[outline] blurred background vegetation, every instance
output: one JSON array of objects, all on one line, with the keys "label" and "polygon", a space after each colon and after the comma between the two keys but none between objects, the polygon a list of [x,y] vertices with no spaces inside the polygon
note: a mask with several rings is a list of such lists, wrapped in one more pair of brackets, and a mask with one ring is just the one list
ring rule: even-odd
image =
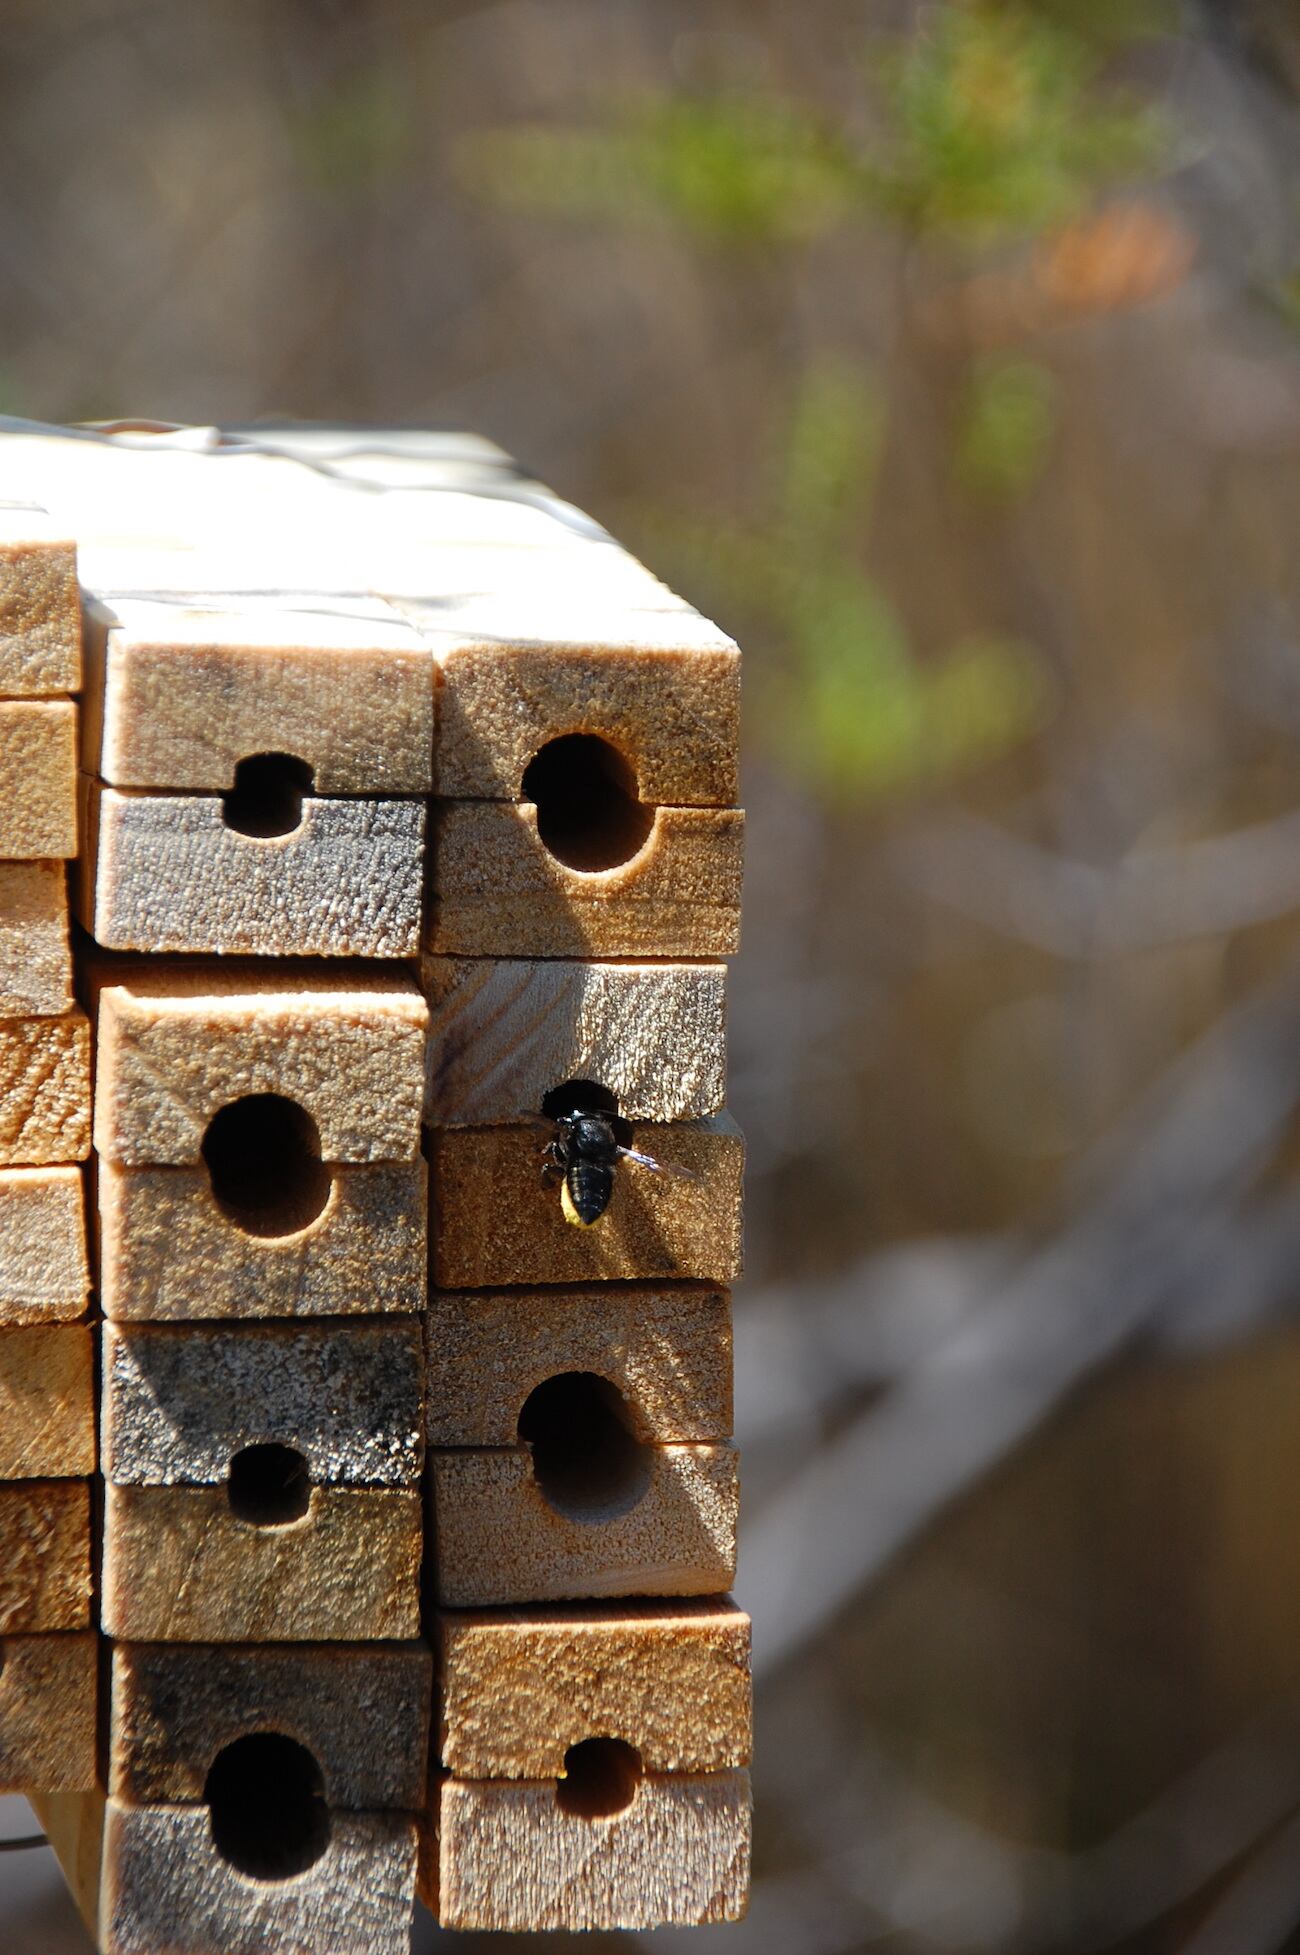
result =
[{"label": "blurred background vegetation", "polygon": [[[270,416],[467,424],[499,439],[741,637],[748,655],[749,938],[733,984],[733,1105],[751,1140],[750,1279],[736,1306],[748,1525],[739,1595],[755,1611],[760,1674],[756,1904],[727,1947],[783,1955],[1047,1955],[1053,1951],[1253,1955],[1300,1946],[1300,993],[1296,965],[1300,888],[1300,17],[1288,0],[426,0],[10,0],[0,32],[0,410],[57,421],[134,413],[200,423]],[[80,1946],[56,1893],[28,1871],[10,1909],[14,1955]]]}]

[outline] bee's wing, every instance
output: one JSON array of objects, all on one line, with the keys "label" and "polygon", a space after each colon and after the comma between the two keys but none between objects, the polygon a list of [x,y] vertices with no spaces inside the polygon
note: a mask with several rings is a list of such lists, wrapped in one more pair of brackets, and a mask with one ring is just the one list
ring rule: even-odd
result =
[{"label": "bee's wing", "polygon": [[698,1178],[694,1172],[675,1163],[663,1163],[648,1155],[629,1148],[619,1147],[617,1151],[621,1158],[657,1173],[664,1174],[676,1179],[693,1181]]}]

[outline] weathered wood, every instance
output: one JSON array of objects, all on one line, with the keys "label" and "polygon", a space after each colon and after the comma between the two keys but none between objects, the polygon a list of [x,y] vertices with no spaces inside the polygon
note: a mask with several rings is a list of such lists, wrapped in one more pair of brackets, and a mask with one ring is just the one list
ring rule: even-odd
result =
[{"label": "weathered wood", "polygon": [[737,1454],[727,1445],[645,1447],[608,1477],[593,1476],[590,1492],[557,1506],[540,1485],[529,1449],[441,1451],[429,1454],[436,1600],[452,1607],[650,1594],[666,1596],[723,1593],[731,1587],[735,1571],[738,1482]]},{"label": "weathered wood", "polygon": [[90,1290],[85,1224],[82,1169],[72,1166],[0,1169],[0,1325],[75,1319],[85,1314]]},{"label": "weathered wood", "polygon": [[0,1646],[0,1791],[88,1791],[97,1783],[97,1716],[98,1638],[92,1631],[5,1637]]},{"label": "weathered wood", "polygon": [[695,1278],[724,1283],[735,1281],[741,1270],[744,1144],[735,1123],[724,1112],[699,1121],[637,1124],[633,1144],[667,1167],[682,1168],[691,1179],[625,1165],[616,1171],[611,1204],[595,1226],[579,1229],[565,1220],[556,1188],[543,1182],[541,1154],[546,1134],[526,1125],[433,1129],[425,1136],[431,1176],[430,1226],[433,1281],[445,1288],[484,1288],[509,1284],[552,1285],[623,1279]]},{"label": "weathered wood", "polygon": [[[314,1222],[281,1236],[255,1236],[234,1225],[217,1203],[206,1168],[124,1168],[102,1159],[97,1166],[101,1305],[107,1318],[151,1320],[306,1317],[423,1311],[427,1292],[426,1174],[423,1163],[332,1166],[327,1204]],[[3,1284],[3,1181],[0,1177],[0,1280]]]},{"label": "weathered wood", "polygon": [[331,1809],[352,1811],[419,1810],[424,1800],[432,1698],[432,1658],[424,1643],[248,1647],[119,1643],[113,1649],[108,1791],[129,1806],[200,1803],[210,1769],[219,1751],[250,1732],[277,1731],[307,1748],[322,1773],[324,1798]]},{"label": "weathered wood", "polygon": [[81,683],[82,620],[75,542],[43,509],[8,505],[0,508],[0,697],[48,696],[77,691]]},{"label": "weathered wood", "polygon": [[124,1165],[198,1165],[207,1126],[222,1107],[245,1096],[279,1095],[301,1107],[314,1122],[326,1162],[412,1160],[419,1154],[419,1118],[427,1013],[414,985],[404,976],[322,968],[280,969],[108,965],[100,970],[95,1142],[99,1154]]},{"label": "weathered wood", "polygon": [[124,1486],[224,1486],[233,1456],[253,1445],[280,1444],[301,1455],[313,1486],[418,1486],[423,1462],[423,1378],[421,1326],[414,1318],[335,1325],[104,1325],[103,1329],[102,1469],[107,1479]]},{"label": "weathered wood", "polygon": [[94,1332],[88,1324],[40,1324],[0,1329],[0,1481],[85,1477],[95,1473]]},{"label": "weathered wood", "polygon": [[421,1501],[414,1489],[312,1487],[307,1514],[284,1525],[259,1526],[236,1517],[224,1487],[121,1487],[105,1486],[101,1621],[106,1635],[135,1641],[250,1642],[401,1640],[418,1635],[420,1624],[418,1581],[422,1547]]},{"label": "weathered wood", "polygon": [[67,859],[77,854],[76,755],[76,708],[70,700],[0,699],[0,859]]},{"label": "weathered wood", "polygon": [[0,1016],[59,1015],[73,1006],[66,869],[57,861],[0,862]]},{"label": "weathered wood", "polygon": [[150,952],[394,958],[413,956],[419,945],[423,877],[424,803],[412,800],[303,800],[299,824],[289,834],[249,836],[227,827],[221,798],[116,790],[83,779],[86,844],[76,883],[78,919],[104,949]]},{"label": "weathered wood", "polygon": [[616,1095],[621,1114],[635,1121],[678,1121],[718,1112],[725,1099],[725,966],[720,963],[595,963],[426,957],[420,968],[430,1008],[426,1118],[435,1127],[511,1123],[538,1115],[546,1092],[574,1078],[598,1084]]},{"label": "weathered wood", "polygon": [[434,1292],[427,1321],[427,1437],[432,1447],[512,1446],[517,1442],[520,1412],[532,1391],[557,1374],[583,1372],[609,1380],[621,1394],[628,1427],[638,1440],[650,1442],[709,1442],[729,1438],[732,1431],[732,1331],[728,1292],[707,1286],[606,1285],[577,1288]]},{"label": "weathered wood", "polygon": [[727,1600],[635,1601],[611,1605],[573,1604],[540,1610],[438,1611],[433,1630],[438,1661],[440,1753],[443,1766],[456,1778],[559,1780],[569,1748],[594,1737],[614,1737],[635,1748],[647,1773],[723,1771],[749,1765],[752,1743],[749,1617]]},{"label": "weathered wood", "polygon": [[91,1625],[91,1564],[90,1490],[87,1481],[63,1480],[0,1483],[0,1635],[86,1629]]},{"label": "weathered wood", "polygon": [[427,1821],[422,1836],[420,1892],[444,1928],[485,1931],[608,1930],[698,1925],[740,1919],[747,1905],[751,1843],[751,1795],[747,1771],[641,1778],[630,1804],[616,1814],[590,1817],[563,1809],[554,1784],[446,1780],[437,1791],[437,1830]]},{"label": "weathered wood", "polygon": [[88,1020],[78,1009],[57,1017],[0,1019],[0,1166],[40,1166],[84,1160],[90,1151],[90,1042]]},{"label": "weathered wood", "polygon": [[723,957],[739,949],[744,817],[740,810],[659,806],[645,842],[617,866],[587,870],[567,866],[543,843],[533,803],[443,803],[438,812],[432,844],[433,899],[424,946],[434,953],[520,957]]}]

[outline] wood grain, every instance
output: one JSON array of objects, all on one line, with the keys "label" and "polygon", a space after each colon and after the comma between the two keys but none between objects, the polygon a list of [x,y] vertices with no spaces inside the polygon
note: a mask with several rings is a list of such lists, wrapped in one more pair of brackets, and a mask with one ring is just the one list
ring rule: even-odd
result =
[{"label": "wood grain", "polygon": [[0,1789],[6,1792],[90,1790],[97,1783],[97,1728],[98,1638],[93,1632],[8,1636],[0,1644]]},{"label": "wood grain", "polygon": [[0,859],[67,859],[77,854],[76,755],[76,708],[70,700],[0,700]]},{"label": "wood grain", "polygon": [[18,1324],[80,1318],[85,1313],[91,1288],[87,1256],[82,1169],[74,1166],[0,1169],[0,1324]]},{"label": "wood grain", "polygon": [[85,1159],[90,1150],[90,1030],[84,1014],[75,1010],[58,1017],[0,1019],[0,1167],[63,1164]]},{"label": "wood grain", "polygon": [[0,1016],[60,1015],[73,1006],[67,879],[64,863],[57,861],[0,862]]},{"label": "wood grain", "polygon": [[0,1635],[86,1629],[91,1623],[91,1555],[90,1488],[86,1481],[58,1480],[0,1483]]},{"label": "wood grain", "polygon": [[0,1481],[86,1477],[96,1472],[94,1380],[94,1331],[86,1324],[36,1324],[0,1329]]},{"label": "wood grain", "polygon": [[48,696],[77,691],[82,682],[82,619],[75,542],[44,510],[34,508],[0,507],[0,697]]}]

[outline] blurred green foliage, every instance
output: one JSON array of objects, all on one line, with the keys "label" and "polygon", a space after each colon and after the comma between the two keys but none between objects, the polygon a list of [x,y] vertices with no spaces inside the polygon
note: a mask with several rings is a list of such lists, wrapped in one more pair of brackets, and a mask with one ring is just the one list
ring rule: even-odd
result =
[{"label": "blurred green foliage", "polygon": [[1019,499],[1034,485],[1046,458],[1057,419],[1057,389],[1053,375],[1041,363],[1023,358],[985,358],[972,361],[956,432],[954,462],[957,479],[974,499],[995,502]]},{"label": "blurred green foliage", "polygon": [[377,68],[360,68],[286,115],[286,126],[301,169],[324,193],[341,198],[367,193],[399,175],[413,146],[414,131],[408,106],[391,73]]}]

